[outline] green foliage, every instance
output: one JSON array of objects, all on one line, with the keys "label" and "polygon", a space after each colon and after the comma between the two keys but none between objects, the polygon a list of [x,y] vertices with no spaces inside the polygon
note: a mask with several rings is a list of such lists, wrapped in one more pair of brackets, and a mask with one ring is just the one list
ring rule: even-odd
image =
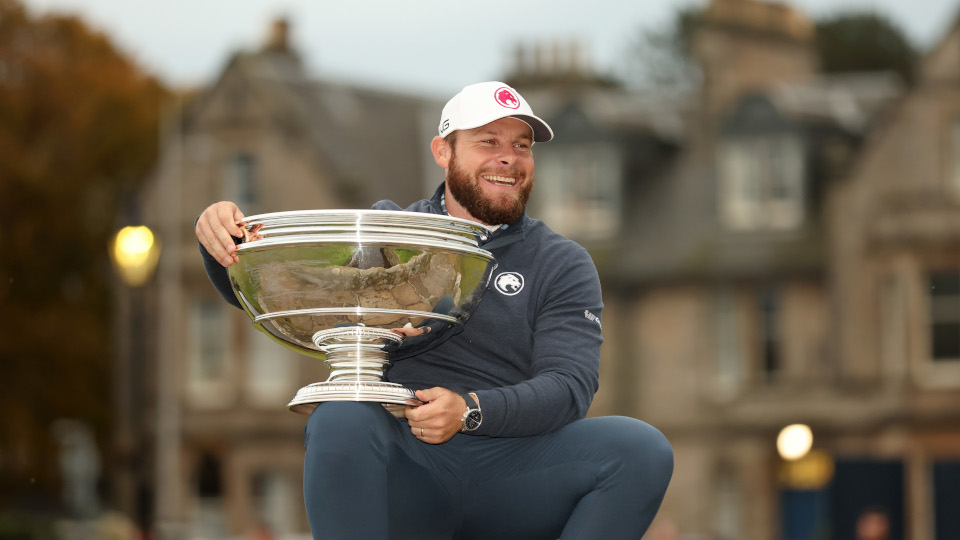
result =
[{"label": "green foliage", "polygon": [[69,417],[87,421],[102,438],[109,424],[111,338],[109,334],[109,266],[106,247],[117,220],[122,194],[134,192],[156,157],[158,112],[165,90],[116,49],[104,35],[93,32],[75,17],[31,15],[17,0],[0,0],[0,229],[3,241],[0,259],[0,401],[0,508],[4,497],[31,480],[52,490],[56,473],[55,449],[49,428],[56,418]]},{"label": "green foliage", "polygon": [[671,25],[664,28],[650,28],[642,30],[630,47],[631,54],[626,58],[624,77],[636,86],[644,88],[688,88],[698,77],[691,58],[690,45],[699,10],[692,7],[686,7],[677,12]]},{"label": "green foliage", "polygon": [[918,55],[899,27],[885,17],[872,12],[852,12],[819,20],[816,25],[816,46],[822,70],[827,73],[862,71],[895,71],[908,83],[913,81]]},{"label": "green foliage", "polygon": [[[895,71],[908,83],[913,82],[918,54],[897,25],[883,15],[870,11],[861,11],[825,17],[816,22],[816,37],[814,43],[822,71],[826,73],[877,71]],[[632,53],[627,60],[627,77],[638,82],[640,86],[659,88],[682,88],[690,86],[697,76],[691,57],[691,44],[698,20],[700,10],[688,7],[677,11],[671,25],[664,28],[643,30],[632,47]]]},{"label": "green foliage", "polygon": [[24,514],[8,513],[0,513],[0,540],[55,540],[56,536],[54,532],[48,516],[38,517]]}]

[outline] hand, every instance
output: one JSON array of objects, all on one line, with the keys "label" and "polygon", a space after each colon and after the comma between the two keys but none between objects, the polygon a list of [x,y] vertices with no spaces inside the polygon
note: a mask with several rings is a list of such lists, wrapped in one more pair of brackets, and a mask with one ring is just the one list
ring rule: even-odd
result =
[{"label": "hand", "polygon": [[245,230],[239,225],[243,219],[244,215],[234,203],[227,201],[221,201],[206,208],[198,220],[195,229],[197,238],[211,256],[225,267],[239,261],[236,252],[236,245],[231,237],[244,238]]},{"label": "hand", "polygon": [[408,421],[412,433],[422,441],[432,444],[439,444],[447,441],[462,429],[462,418],[467,406],[463,398],[458,394],[447,389],[438,387],[416,391],[416,397],[425,403],[419,406],[409,406],[405,409],[404,414]]}]

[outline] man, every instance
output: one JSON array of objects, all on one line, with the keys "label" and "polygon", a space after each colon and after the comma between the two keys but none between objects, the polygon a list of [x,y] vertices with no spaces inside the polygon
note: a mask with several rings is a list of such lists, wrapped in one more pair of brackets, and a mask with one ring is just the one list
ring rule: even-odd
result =
[{"label": "man", "polygon": [[863,510],[858,517],[856,524],[855,540],[890,540],[891,525],[889,516],[886,510],[879,506],[870,506]]},{"label": "man", "polygon": [[[479,222],[490,231],[477,240],[496,257],[498,267],[480,305],[461,331],[429,351],[395,361],[385,377],[412,389],[425,404],[405,409],[405,418],[398,420],[376,403],[330,402],[317,406],[307,423],[304,494],[310,524],[316,539],[640,539],[657,512],[672,473],[673,457],[669,443],[658,430],[636,419],[620,417],[584,418],[598,386],[602,305],[599,278],[588,252],[523,212],[534,183],[533,144],[553,139],[552,131],[515,90],[497,81],[468,86],[446,104],[431,150],[446,179],[431,198],[414,203],[406,210],[454,216]],[[226,280],[224,267],[237,261],[234,238],[242,238],[240,209],[224,201],[205,209],[195,227],[209,275],[226,299],[237,305]],[[374,209],[400,210],[394,202],[380,201]]]}]

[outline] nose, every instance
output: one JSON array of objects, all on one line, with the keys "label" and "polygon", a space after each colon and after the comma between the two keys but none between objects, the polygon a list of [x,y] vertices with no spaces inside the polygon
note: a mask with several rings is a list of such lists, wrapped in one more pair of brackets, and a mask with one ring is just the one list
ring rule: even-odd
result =
[{"label": "nose", "polygon": [[498,156],[498,160],[501,164],[506,165],[511,165],[516,162],[519,156],[517,148],[511,145],[502,149]]}]

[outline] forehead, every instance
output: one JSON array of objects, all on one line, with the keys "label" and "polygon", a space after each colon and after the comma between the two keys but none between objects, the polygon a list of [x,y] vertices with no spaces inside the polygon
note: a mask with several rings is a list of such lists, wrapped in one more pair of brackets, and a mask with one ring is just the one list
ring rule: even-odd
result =
[{"label": "forehead", "polygon": [[509,117],[505,117],[467,131],[471,135],[486,135],[491,134],[501,136],[508,138],[520,138],[533,140],[533,131],[530,125],[518,119]]}]

